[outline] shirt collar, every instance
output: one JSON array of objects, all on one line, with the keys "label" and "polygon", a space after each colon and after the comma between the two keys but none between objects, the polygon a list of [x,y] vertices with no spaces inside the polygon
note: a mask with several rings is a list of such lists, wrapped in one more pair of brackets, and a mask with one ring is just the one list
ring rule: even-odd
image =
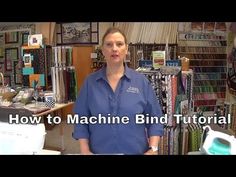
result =
[{"label": "shirt collar", "polygon": [[[96,79],[97,80],[102,79],[107,80],[106,77],[106,65],[104,65],[98,72]],[[128,79],[130,80],[131,78],[131,69],[127,66],[126,62],[124,65],[125,67],[125,71],[124,76]]]}]

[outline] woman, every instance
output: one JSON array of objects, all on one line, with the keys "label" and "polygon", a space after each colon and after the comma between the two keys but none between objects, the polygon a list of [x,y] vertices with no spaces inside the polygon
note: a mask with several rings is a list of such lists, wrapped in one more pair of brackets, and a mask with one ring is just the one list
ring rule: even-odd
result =
[{"label": "woman", "polygon": [[[102,52],[106,61],[106,66],[96,72],[91,74],[86,80],[75,103],[74,111],[83,121],[75,125],[73,136],[74,138],[79,140],[81,154],[158,154],[158,144],[163,133],[163,125],[156,123],[151,124],[151,123],[142,122],[140,117],[161,116],[161,110],[153,90],[148,80],[141,74],[127,67],[128,66],[124,63],[128,50],[127,39],[123,32],[117,28],[112,27],[106,31],[102,39]],[[88,118],[86,122],[85,118]]]}]

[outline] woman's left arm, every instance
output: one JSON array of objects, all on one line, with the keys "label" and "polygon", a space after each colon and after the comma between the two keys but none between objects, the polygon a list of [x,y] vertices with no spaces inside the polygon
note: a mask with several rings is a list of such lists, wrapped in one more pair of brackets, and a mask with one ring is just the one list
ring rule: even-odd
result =
[{"label": "woman's left arm", "polygon": [[151,136],[149,139],[149,145],[150,149],[149,149],[143,154],[146,155],[158,155],[158,147],[160,140],[160,136]]},{"label": "woman's left arm", "polygon": [[[162,136],[163,136],[164,130],[164,126],[162,123],[158,122],[159,123],[148,123],[146,124],[148,136],[149,138],[149,146],[150,148],[143,154],[154,154],[158,154],[158,147],[161,135]],[[145,110],[145,114],[149,114],[149,116],[157,116],[159,119],[160,121],[160,116],[162,116],[163,115],[162,110],[158,101],[155,93],[150,83],[148,83],[147,93],[147,104]]]}]

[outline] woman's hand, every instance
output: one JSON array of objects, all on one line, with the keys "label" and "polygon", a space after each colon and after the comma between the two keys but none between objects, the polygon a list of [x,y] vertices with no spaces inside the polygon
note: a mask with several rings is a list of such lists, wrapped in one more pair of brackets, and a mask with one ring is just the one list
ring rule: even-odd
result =
[{"label": "woman's hand", "polygon": [[86,151],[88,152],[82,152],[79,154],[84,155],[92,155],[94,154],[90,151]]},{"label": "woman's hand", "polygon": [[158,151],[154,151],[151,149],[150,149],[143,154],[145,155],[158,155]]},{"label": "woman's hand", "polygon": [[82,155],[92,155],[93,154],[90,150],[89,146],[88,139],[79,139],[80,153]]}]

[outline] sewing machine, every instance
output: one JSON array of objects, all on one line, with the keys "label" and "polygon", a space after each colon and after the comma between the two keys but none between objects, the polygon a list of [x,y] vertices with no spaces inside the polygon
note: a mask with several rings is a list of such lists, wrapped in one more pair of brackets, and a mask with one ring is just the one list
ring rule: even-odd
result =
[{"label": "sewing machine", "polygon": [[43,123],[37,124],[10,124],[7,122],[0,122],[0,154],[36,154],[42,151],[44,145],[45,137],[46,133],[44,124]]},{"label": "sewing machine", "polygon": [[209,125],[203,127],[204,133],[203,131],[202,141],[202,145],[200,149],[201,153],[209,155],[236,155],[236,139],[233,135],[229,135],[225,133],[213,130],[211,128]]}]

